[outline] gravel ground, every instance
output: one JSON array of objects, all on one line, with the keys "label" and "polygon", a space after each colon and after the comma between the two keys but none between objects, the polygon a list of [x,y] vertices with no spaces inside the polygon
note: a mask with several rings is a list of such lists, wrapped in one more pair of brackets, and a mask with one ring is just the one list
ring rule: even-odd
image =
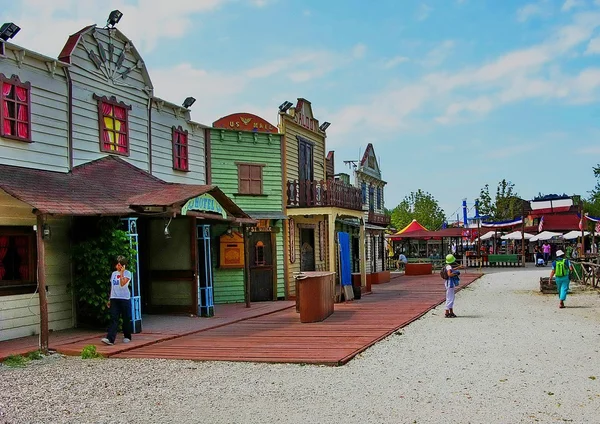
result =
[{"label": "gravel ground", "polygon": [[0,422],[15,423],[196,423],[442,423],[552,423],[559,422],[592,423],[600,421],[600,298],[598,292],[575,286],[565,309],[559,310],[556,296],[539,294],[539,277],[549,275],[549,268],[491,273],[457,294],[455,310],[460,318],[444,319],[442,306],[370,349],[343,367],[332,367],[154,360],[82,360],[78,358],[46,358],[19,369],[0,366]]}]

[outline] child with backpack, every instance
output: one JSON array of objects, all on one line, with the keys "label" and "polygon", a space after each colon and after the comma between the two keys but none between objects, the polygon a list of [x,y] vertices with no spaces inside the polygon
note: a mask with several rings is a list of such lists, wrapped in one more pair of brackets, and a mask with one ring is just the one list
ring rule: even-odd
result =
[{"label": "child with backpack", "polygon": [[455,287],[459,285],[460,277],[459,279],[460,271],[457,270],[461,267],[457,266],[455,256],[449,253],[446,257],[445,265],[440,274],[445,281],[446,295],[446,303],[445,318],[453,318],[458,317],[453,313],[453,308],[455,296]]},{"label": "child with backpack", "polygon": [[552,262],[552,270],[550,276],[550,281],[554,276],[559,297],[559,308],[565,308],[564,302],[566,299],[569,287],[570,280],[569,275],[570,271],[573,271],[573,267],[570,261],[564,258],[564,253],[561,249],[556,252],[556,260]]}]

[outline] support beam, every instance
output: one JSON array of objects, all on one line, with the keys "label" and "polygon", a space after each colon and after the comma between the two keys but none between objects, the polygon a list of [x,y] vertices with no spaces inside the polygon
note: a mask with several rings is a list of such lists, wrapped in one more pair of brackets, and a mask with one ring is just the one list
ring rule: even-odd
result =
[{"label": "support beam", "polygon": [[361,279],[361,287],[366,287],[366,271],[365,250],[366,246],[365,235],[365,223],[363,218],[360,219],[359,246],[359,256]]},{"label": "support beam", "polygon": [[250,234],[249,227],[244,224],[242,228],[244,239],[244,292],[245,304],[246,308],[250,308],[251,305],[250,300],[250,269],[249,262],[250,258],[249,251],[249,238]]},{"label": "support beam", "polygon": [[48,354],[49,342],[48,308],[47,301],[45,263],[45,241],[43,238],[43,229],[45,216],[40,214],[41,215],[37,215],[37,229],[36,233],[37,243],[37,275],[39,295],[40,317],[40,344],[39,342],[40,351],[44,354]]},{"label": "support beam", "polygon": [[329,259],[329,271],[333,272],[337,272],[336,267],[335,242],[335,220],[336,218],[334,214],[326,215],[328,220],[328,237]]}]

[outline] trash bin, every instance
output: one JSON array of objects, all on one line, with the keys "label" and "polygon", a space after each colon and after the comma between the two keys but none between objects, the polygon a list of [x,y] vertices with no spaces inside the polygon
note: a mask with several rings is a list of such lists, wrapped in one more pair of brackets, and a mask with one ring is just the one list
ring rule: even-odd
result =
[{"label": "trash bin", "polygon": [[300,322],[306,323],[323,321],[334,312],[335,288],[334,272],[324,271],[326,272],[304,272],[296,276],[297,291],[296,295],[297,303],[297,309],[300,314]]},{"label": "trash bin", "polygon": [[353,287],[354,299],[358,300],[361,299],[361,282],[359,278],[358,281],[357,281],[353,279]]}]

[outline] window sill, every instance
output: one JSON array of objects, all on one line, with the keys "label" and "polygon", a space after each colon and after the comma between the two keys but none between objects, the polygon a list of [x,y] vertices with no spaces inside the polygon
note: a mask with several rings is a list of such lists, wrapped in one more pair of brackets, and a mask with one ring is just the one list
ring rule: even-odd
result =
[{"label": "window sill", "polygon": [[116,156],[129,157],[130,155],[129,151],[125,152],[119,152],[112,150],[104,149],[99,150],[103,153],[114,155]]},{"label": "window sill", "polygon": [[31,138],[24,138],[12,135],[10,135],[0,134],[0,137],[11,140],[27,143],[32,143],[32,142]]},{"label": "window sill", "polygon": [[233,196],[236,197],[268,197],[268,195],[266,194],[259,194],[241,193],[233,193]]},{"label": "window sill", "polygon": [[37,284],[33,283],[26,283],[28,284],[16,285],[12,285],[0,286],[0,297],[5,296],[17,295],[26,294],[31,294],[35,292],[37,288]]}]

